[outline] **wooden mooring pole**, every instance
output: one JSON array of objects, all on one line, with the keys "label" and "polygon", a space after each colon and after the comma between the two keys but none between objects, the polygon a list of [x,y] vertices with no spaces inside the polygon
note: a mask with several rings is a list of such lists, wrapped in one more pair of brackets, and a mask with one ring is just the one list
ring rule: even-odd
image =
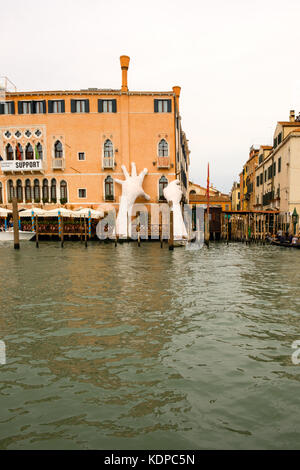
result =
[{"label": "wooden mooring pole", "polygon": [[14,249],[20,249],[19,236],[19,228],[18,211],[18,207],[17,198],[14,196],[12,199],[13,220],[14,240]]},{"label": "wooden mooring pole", "polygon": [[173,250],[174,248],[174,219],[173,208],[174,207],[170,206],[170,226],[169,243],[169,250]]}]

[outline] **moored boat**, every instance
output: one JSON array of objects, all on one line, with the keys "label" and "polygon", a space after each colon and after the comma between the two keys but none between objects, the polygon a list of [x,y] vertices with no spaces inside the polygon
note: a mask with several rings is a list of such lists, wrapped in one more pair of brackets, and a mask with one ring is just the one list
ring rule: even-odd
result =
[{"label": "moored boat", "polygon": [[[5,231],[1,231],[0,234],[0,241],[14,241],[14,234],[13,230],[7,230]],[[27,240],[28,241],[32,239],[35,235],[35,232],[25,231],[21,231],[20,229],[19,234],[19,239],[25,241]]]}]

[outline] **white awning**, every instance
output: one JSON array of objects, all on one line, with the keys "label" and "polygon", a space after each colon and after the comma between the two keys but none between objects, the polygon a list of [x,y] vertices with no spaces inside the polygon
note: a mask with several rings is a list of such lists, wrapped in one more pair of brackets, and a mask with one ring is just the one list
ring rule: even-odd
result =
[{"label": "white awning", "polygon": [[0,208],[0,217],[7,217],[7,215],[12,213],[12,210],[11,210],[4,208]]}]

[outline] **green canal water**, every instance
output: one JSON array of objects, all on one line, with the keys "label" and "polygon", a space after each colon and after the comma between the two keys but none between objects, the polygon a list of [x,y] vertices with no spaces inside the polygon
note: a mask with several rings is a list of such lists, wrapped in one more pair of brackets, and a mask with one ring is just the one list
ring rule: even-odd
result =
[{"label": "green canal water", "polygon": [[62,250],[57,242],[41,242],[38,250],[32,242],[22,243],[20,252],[14,251],[10,245],[0,245],[1,285],[0,339],[6,343],[6,364],[0,366],[0,449],[300,449],[300,365],[294,365],[291,358],[293,341],[300,340],[300,251],[268,246],[233,244],[211,244],[210,250],[162,249],[158,243],[144,243],[140,249],[133,243],[120,245],[91,243],[87,249],[78,242],[67,242]]}]

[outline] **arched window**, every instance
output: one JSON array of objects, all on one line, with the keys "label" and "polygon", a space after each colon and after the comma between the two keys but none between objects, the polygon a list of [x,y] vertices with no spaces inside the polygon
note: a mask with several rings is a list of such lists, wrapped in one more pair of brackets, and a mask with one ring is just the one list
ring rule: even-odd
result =
[{"label": "arched window", "polygon": [[8,182],[8,202],[12,202],[12,198],[14,197],[14,189],[13,182],[14,181],[10,180]]},{"label": "arched window", "polygon": [[196,195],[196,191],[195,190],[191,190],[189,194],[192,195]]},{"label": "arched window", "polygon": [[24,156],[23,152],[23,148],[21,144],[19,143],[17,143],[16,148],[16,159],[19,160],[23,160]]},{"label": "arched window", "polygon": [[42,161],[43,157],[43,151],[42,146],[39,142],[36,146],[36,149],[39,156],[39,160],[40,158]]},{"label": "arched window", "polygon": [[34,158],[33,149],[32,145],[29,142],[26,146],[25,153],[25,159],[28,160],[32,160]]},{"label": "arched window", "polygon": [[32,198],[31,183],[29,179],[26,179],[25,184],[25,201],[30,203],[32,202]]},{"label": "arched window", "polygon": [[38,203],[39,201],[40,203],[40,186],[39,181],[40,180],[36,179],[34,181],[34,202]]},{"label": "arched window", "polygon": [[54,154],[55,158],[62,158],[63,156],[63,149],[62,144],[58,139],[55,143],[54,148]]},{"label": "arched window", "polygon": [[18,202],[23,202],[23,192],[22,181],[19,179],[18,178],[16,185],[17,198]]},{"label": "arched window", "polygon": [[2,188],[2,184],[0,181],[0,204],[3,204],[3,195]]},{"label": "arched window", "polygon": [[163,192],[164,189],[167,185],[168,187],[168,179],[164,176],[162,176],[159,181],[159,200],[163,201],[165,198]]},{"label": "arched window", "polygon": [[110,139],[107,139],[104,143],[104,158],[112,158],[113,156],[113,145]]},{"label": "arched window", "polygon": [[110,175],[108,176],[107,176],[104,183],[105,187],[105,200],[114,200],[114,188],[113,179]]},{"label": "arched window", "polygon": [[62,204],[66,203],[68,198],[67,191],[67,184],[64,180],[60,182],[60,200],[61,204]]},{"label": "arched window", "polygon": [[42,191],[42,199],[44,203],[48,202],[49,200],[49,191],[48,180],[46,179],[43,180]]},{"label": "arched window", "polygon": [[57,180],[53,178],[51,181],[51,202],[56,202],[57,200],[56,182],[56,181]]},{"label": "arched window", "polygon": [[10,180],[8,182],[8,202],[12,202],[12,198],[13,198],[15,194],[13,182],[14,181]]},{"label": "arched window", "polygon": [[12,146],[9,144],[7,144],[6,149],[6,159],[9,160],[14,160],[14,154]]},{"label": "arched window", "polygon": [[161,139],[158,146],[158,156],[161,157],[167,157],[169,154],[168,144],[166,140],[165,139]]}]

